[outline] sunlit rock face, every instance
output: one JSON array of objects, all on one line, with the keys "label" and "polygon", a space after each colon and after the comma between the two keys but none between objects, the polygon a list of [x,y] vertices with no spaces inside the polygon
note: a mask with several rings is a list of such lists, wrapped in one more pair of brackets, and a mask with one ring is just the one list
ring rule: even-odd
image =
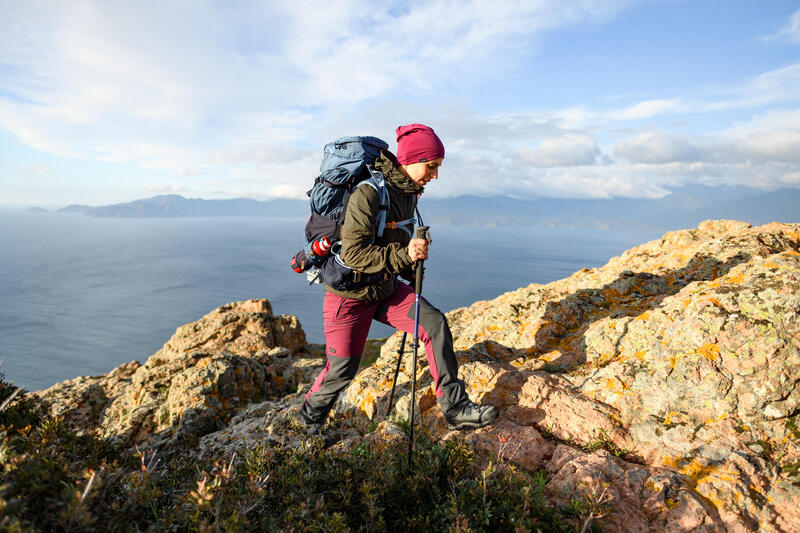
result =
[{"label": "sunlit rock face", "polygon": [[[544,464],[552,477],[548,489],[554,496],[567,499],[608,489],[615,510],[605,519],[613,531],[670,530],[799,531],[800,523],[800,224],[771,224],[759,227],[733,221],[706,221],[696,229],[667,233],[663,238],[632,249],[597,269],[584,269],[563,280],[544,285],[536,284],[448,313],[463,377],[473,400],[496,405],[502,413],[497,425],[474,432],[483,447],[487,441],[529,468]],[[387,342],[378,361],[360,374],[338,407],[370,417],[384,414],[401,337],[398,333]],[[533,449],[543,449],[538,433],[584,447],[598,442],[630,452],[624,461],[576,451],[537,454]],[[421,416],[445,438],[451,437],[435,404],[425,358],[420,354],[418,364]],[[397,417],[407,417],[411,359],[407,351],[399,376]],[[627,473],[637,471],[635,483]]]},{"label": "sunlit rock face", "polygon": [[73,427],[102,436],[123,447],[150,446],[195,439],[221,428],[236,411],[254,401],[281,397],[296,390],[299,383],[306,383],[319,371],[320,356],[308,353],[316,347],[306,344],[305,334],[295,316],[274,316],[269,301],[261,299],[224,305],[197,321],[180,327],[169,341],[143,364],[134,361],[121,366],[104,376],[81,377],[58,384],[37,394],[50,402],[54,413],[62,416]]},{"label": "sunlit rock face", "polygon": [[[501,416],[493,426],[470,432],[450,432],[435,399],[424,353],[418,356],[417,419],[438,439],[459,438],[502,461],[547,473],[546,493],[554,504],[580,503],[597,511],[604,531],[800,531],[800,224],[771,224],[755,228],[737,221],[706,221],[696,229],[670,232],[661,239],[631,249],[597,269],[584,269],[563,280],[544,285],[535,284],[447,313],[461,369],[471,399],[499,407]],[[74,427],[101,435],[122,446],[165,447],[188,442],[201,455],[232,455],[264,443],[297,447],[306,437],[296,416],[305,392],[325,361],[323,347],[307,343],[295,316],[275,316],[266,299],[228,304],[182,328],[143,365],[132,361],[103,376],[77,378],[37,393]],[[343,450],[360,442],[404,438],[396,422],[409,416],[411,382],[410,346],[405,346],[392,413],[386,413],[401,337],[397,333],[383,345],[379,359],[363,369],[339,400],[330,420]]]}]

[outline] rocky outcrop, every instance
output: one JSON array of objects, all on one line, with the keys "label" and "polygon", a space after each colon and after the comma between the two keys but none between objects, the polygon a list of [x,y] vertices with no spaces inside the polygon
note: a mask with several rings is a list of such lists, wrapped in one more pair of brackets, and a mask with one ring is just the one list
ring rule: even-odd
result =
[{"label": "rocky outcrop", "polygon": [[[441,439],[462,439],[504,461],[547,473],[546,492],[553,501],[580,507],[587,516],[600,517],[605,531],[799,531],[800,523],[800,224],[771,224],[754,228],[736,221],[706,221],[695,229],[667,233],[663,238],[632,249],[597,269],[584,269],[563,280],[544,285],[536,284],[448,313],[462,376],[472,399],[499,407],[502,416],[490,427],[466,433],[450,432],[437,406],[424,354],[420,353],[415,409],[428,430]],[[305,434],[296,414],[306,388],[319,371],[325,351],[307,344],[295,317],[274,316],[265,299],[227,305],[184,327],[144,364],[129,362],[105,376],[79,378],[40,392],[72,424],[127,446],[160,444],[195,438],[199,454],[229,454],[264,444],[295,447]],[[330,421],[345,448],[365,439],[403,438],[396,422],[407,417],[410,404],[410,349],[403,355],[393,413],[386,412],[400,341],[399,333],[385,343],[377,360],[363,368],[339,402]]]},{"label": "rocky outcrop", "polygon": [[[667,233],[662,239],[631,249],[599,269],[587,269],[548,285],[534,285],[448,313],[461,370],[472,398],[498,406],[502,412],[499,424],[476,433],[500,446],[534,458],[525,465],[534,468],[544,459],[523,450],[541,446],[533,431],[581,446],[603,445],[628,452],[625,457],[643,467],[642,483],[612,491],[615,504],[608,520],[627,532],[670,527],[680,530],[800,531],[800,430],[800,224],[771,224],[755,228],[735,221],[707,221],[696,229]],[[359,374],[337,408],[373,417],[385,409],[399,345],[399,334],[389,339],[376,363]],[[560,494],[590,491],[589,477],[616,486],[626,476],[610,467],[609,458],[577,458],[543,463],[552,476],[548,489]],[[421,372],[419,382],[421,416],[444,438],[450,438],[433,400],[429,373]],[[410,367],[407,353],[399,379],[400,400],[394,416],[407,417]],[[647,502],[664,501],[675,507],[663,515],[639,514],[638,522],[624,519]],[[636,469],[619,462],[615,468],[628,472]],[[685,509],[684,519],[678,520],[675,509]],[[420,355],[419,366],[425,368],[425,357]]]},{"label": "rocky outcrop", "polygon": [[555,501],[572,502],[587,515],[589,511],[602,518],[603,531],[708,532],[724,530],[713,508],[704,502],[703,498],[687,484],[680,474],[643,465],[622,461],[603,449],[593,453],[585,453],[570,446],[559,445],[546,465],[546,470],[551,477],[546,487],[547,495]]},{"label": "rocky outcrop", "polygon": [[105,376],[83,377],[61,383],[36,394],[50,402],[54,414],[61,415],[70,425],[84,431],[96,433],[123,447],[142,445],[154,446],[175,441],[197,438],[221,428],[236,411],[254,401],[279,397],[296,390],[299,383],[306,383],[319,369],[321,351],[305,344],[305,334],[294,316],[274,316],[268,300],[251,300],[222,306],[197,321],[180,327],[169,341],[143,364],[133,362],[120,366]]}]

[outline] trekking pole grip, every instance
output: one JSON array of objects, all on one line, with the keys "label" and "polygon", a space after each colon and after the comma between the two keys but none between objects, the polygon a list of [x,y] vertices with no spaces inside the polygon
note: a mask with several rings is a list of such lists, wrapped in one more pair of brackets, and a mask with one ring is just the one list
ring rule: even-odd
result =
[{"label": "trekking pole grip", "polygon": [[[424,260],[419,260],[416,262],[415,283],[415,290],[416,294],[421,294],[422,290],[422,286],[424,267],[423,269]],[[416,231],[416,238],[421,239],[427,239],[427,234],[430,226],[419,226]]]}]

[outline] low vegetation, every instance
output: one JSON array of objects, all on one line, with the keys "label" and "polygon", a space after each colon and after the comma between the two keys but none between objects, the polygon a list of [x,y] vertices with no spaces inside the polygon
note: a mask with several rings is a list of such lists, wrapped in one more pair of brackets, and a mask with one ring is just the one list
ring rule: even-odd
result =
[{"label": "low vegetation", "polygon": [[[243,530],[292,531],[573,531],[581,521],[580,509],[550,507],[544,496],[545,476],[520,470],[508,464],[476,456],[465,444],[454,441],[434,442],[425,434],[418,436],[412,469],[406,469],[406,441],[365,442],[346,450],[324,449],[322,439],[312,439],[297,447],[262,447],[237,456],[201,462],[180,451],[121,453],[94,436],[77,434],[58,419],[53,419],[37,400],[19,393],[0,411],[0,529],[7,531],[133,531],[158,530],[239,531]],[[17,390],[0,377],[0,405]]]}]

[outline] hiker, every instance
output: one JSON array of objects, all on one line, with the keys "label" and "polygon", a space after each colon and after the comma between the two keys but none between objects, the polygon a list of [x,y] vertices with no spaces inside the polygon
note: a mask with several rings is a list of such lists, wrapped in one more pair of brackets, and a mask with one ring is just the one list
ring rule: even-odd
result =
[{"label": "hiker", "polygon": [[[336,290],[326,283],[323,313],[327,363],[306,395],[301,414],[309,434],[321,434],[325,420],[341,391],[345,389],[356,375],[372,319],[406,332],[413,332],[415,313],[415,291],[397,277],[413,282],[415,261],[428,259],[429,241],[412,237],[416,201],[428,183],[436,179],[445,154],[443,143],[430,127],[420,124],[397,127],[397,156],[382,149],[373,167],[385,177],[390,201],[386,220],[397,222],[387,224],[382,236],[376,238],[376,228],[380,207],[379,194],[374,187],[360,186],[350,195],[341,229],[341,260],[360,277],[362,273],[371,280],[366,284],[354,284],[350,290]],[[447,421],[452,429],[471,429],[485,426],[497,419],[498,411],[495,407],[478,405],[468,398],[463,381],[458,379],[458,369],[450,330],[444,314],[422,298],[419,310],[419,338],[424,346],[435,387],[435,395]]]}]

